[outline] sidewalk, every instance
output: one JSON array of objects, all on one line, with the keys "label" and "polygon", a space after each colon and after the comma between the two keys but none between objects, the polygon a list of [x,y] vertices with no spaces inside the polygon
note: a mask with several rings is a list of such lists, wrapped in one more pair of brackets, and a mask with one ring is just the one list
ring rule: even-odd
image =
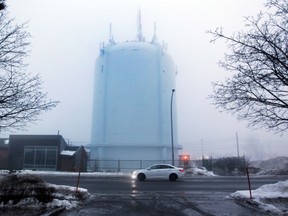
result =
[{"label": "sidewalk", "polygon": [[233,199],[228,198],[226,193],[196,193],[190,194],[148,193],[144,194],[124,195],[95,195],[76,209],[65,211],[58,215],[65,216],[75,216],[81,215],[90,216],[95,215],[116,216],[145,216],[149,215],[160,216],[164,215],[167,216],[204,216],[225,216],[229,215],[238,216],[248,215],[259,216],[263,215],[263,214],[241,205],[236,204]]}]

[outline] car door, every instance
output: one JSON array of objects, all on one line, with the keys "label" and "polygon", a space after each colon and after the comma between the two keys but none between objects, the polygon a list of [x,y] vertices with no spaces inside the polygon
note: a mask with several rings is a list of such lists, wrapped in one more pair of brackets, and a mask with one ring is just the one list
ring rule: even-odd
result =
[{"label": "car door", "polygon": [[159,178],[160,174],[160,165],[154,165],[147,169],[147,178]]},{"label": "car door", "polygon": [[161,177],[164,178],[168,178],[171,172],[171,167],[167,165],[161,165]]}]

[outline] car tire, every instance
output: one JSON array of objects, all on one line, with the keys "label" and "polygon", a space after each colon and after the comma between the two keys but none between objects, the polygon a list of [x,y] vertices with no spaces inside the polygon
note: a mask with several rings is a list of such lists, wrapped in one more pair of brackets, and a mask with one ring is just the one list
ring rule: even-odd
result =
[{"label": "car tire", "polygon": [[171,175],[170,173],[169,180],[172,181],[176,181],[178,179],[178,175],[174,173],[172,173]]},{"label": "car tire", "polygon": [[146,178],[145,174],[141,173],[139,175],[138,173],[137,179],[140,181],[144,181]]}]

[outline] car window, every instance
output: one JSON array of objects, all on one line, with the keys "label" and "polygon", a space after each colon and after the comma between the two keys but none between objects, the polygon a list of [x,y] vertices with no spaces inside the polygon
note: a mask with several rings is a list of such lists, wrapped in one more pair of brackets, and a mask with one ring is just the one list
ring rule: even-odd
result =
[{"label": "car window", "polygon": [[174,168],[168,165],[161,165],[161,169],[169,169]]},{"label": "car window", "polygon": [[159,169],[161,167],[159,165],[155,165],[155,166],[150,167],[150,169]]}]

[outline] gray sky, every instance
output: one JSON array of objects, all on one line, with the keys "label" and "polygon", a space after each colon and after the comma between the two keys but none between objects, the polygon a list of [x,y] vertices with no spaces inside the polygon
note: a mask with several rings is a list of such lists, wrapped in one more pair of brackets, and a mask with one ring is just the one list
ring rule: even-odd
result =
[{"label": "gray sky", "polygon": [[[178,74],[176,78],[176,90],[178,117],[178,131],[179,143],[183,145],[183,153],[190,153],[192,158],[199,157],[203,154],[215,157],[220,156],[237,156],[236,139],[236,133],[238,131],[240,155],[245,154],[254,158],[261,158],[287,154],[287,135],[282,136],[260,130],[247,129],[244,122],[239,123],[232,115],[224,113],[219,113],[207,98],[212,92],[211,82],[224,79],[229,74],[222,69],[218,67],[217,63],[223,56],[227,49],[223,41],[219,41],[215,44],[208,43],[212,37],[205,32],[223,26],[225,34],[230,34],[244,27],[244,16],[255,15],[263,8],[264,0],[243,0],[239,1],[223,0],[112,0],[85,0],[81,1],[71,0],[7,0],[8,10],[18,23],[29,21],[28,31],[32,34],[32,52],[26,63],[29,63],[28,72],[40,74],[44,82],[44,91],[47,91],[50,98],[61,101],[57,108],[42,115],[40,121],[30,127],[24,132],[16,132],[20,134],[56,134],[59,130],[61,135],[75,145],[89,143],[91,130],[93,75],[95,62],[99,52],[99,43],[108,42],[109,34],[109,24],[112,23],[112,33],[116,42],[120,42],[135,39],[137,30],[136,19],[138,8],[142,10],[142,30],[147,41],[151,41],[154,31],[154,22],[157,22],[157,35],[159,41],[165,41],[168,45],[168,50],[178,68]],[[9,135],[2,133],[2,137]]]}]

